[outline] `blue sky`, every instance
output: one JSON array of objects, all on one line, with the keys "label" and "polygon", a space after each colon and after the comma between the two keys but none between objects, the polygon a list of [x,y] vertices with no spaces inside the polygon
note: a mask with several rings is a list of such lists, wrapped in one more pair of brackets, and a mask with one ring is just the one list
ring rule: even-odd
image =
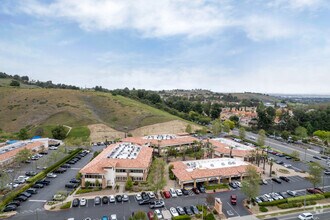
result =
[{"label": "blue sky", "polygon": [[191,89],[200,88],[223,92],[297,93],[330,94],[330,3],[326,0],[215,0],[211,1],[199,0],[163,0],[159,1],[149,0],[114,1],[110,0],[82,0],[78,1],[68,0],[26,0],[22,1],[0,0],[0,70],[10,74],[29,75],[31,79],[44,80],[51,80],[56,83],[65,83],[85,87],[93,87],[97,84],[109,89],[129,87],[158,90],[165,89]]}]

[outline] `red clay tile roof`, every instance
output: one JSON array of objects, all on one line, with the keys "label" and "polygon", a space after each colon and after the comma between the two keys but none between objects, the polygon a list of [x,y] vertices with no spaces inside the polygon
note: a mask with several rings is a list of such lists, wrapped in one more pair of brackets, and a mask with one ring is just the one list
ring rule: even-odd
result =
[{"label": "red clay tile roof", "polygon": [[[210,169],[196,169],[190,172],[186,171],[187,167],[183,162],[179,161],[175,162],[173,162],[174,167],[172,170],[174,175],[181,181],[191,181],[195,179],[199,179],[215,177],[220,177],[218,176],[226,177],[243,174],[246,170],[246,169],[249,165],[250,164],[231,167],[220,168]],[[260,168],[256,167],[257,171],[261,172]]]},{"label": "red clay tile roof", "polygon": [[100,173],[100,174],[105,172],[103,168],[109,167],[122,168],[137,168],[144,169],[148,168],[151,162],[153,149],[149,147],[141,146],[141,150],[135,159],[121,159],[107,158],[108,156],[115,147],[121,143],[118,143],[110,145],[106,148],[96,157],[93,160],[80,170],[81,173],[89,173],[93,174]]},{"label": "red clay tile roof", "polygon": [[148,144],[157,146],[159,143],[161,147],[175,146],[191,144],[195,141],[198,141],[198,139],[190,136],[177,136],[176,138],[172,139],[163,140],[159,141],[156,139],[145,139],[142,137],[130,137],[123,139],[123,142],[131,142],[136,144],[143,145]]},{"label": "red clay tile roof", "polygon": [[[213,146],[215,146],[214,150],[216,151],[214,152],[218,152],[222,154],[230,154],[230,150],[229,146],[225,144],[218,141],[213,140],[209,140],[210,144],[211,142]],[[232,149],[232,156],[244,157],[250,154],[250,150],[246,150]]]},{"label": "red clay tile roof", "polygon": [[31,150],[37,147],[44,145],[42,142],[32,142],[34,143],[29,143],[23,147],[12,150],[7,152],[0,155],[0,161],[14,157],[17,153],[23,149],[26,149],[24,148]]}]

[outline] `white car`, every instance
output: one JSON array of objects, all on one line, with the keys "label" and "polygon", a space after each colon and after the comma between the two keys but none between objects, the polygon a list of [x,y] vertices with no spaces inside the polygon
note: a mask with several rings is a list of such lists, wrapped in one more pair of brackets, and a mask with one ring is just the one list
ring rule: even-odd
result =
[{"label": "white car", "polygon": [[136,194],[135,198],[136,198],[137,201],[141,201],[142,199],[141,194]]},{"label": "white car", "polygon": [[236,185],[240,188],[242,187],[241,182],[237,181],[234,181]]},{"label": "white car", "polygon": [[87,202],[85,198],[81,198],[80,201],[80,206],[86,206]]},{"label": "white car", "polygon": [[152,192],[148,192],[148,195],[150,199],[151,199],[155,198],[155,194]]},{"label": "white car", "polygon": [[163,217],[160,210],[158,209],[157,208],[154,212],[154,213],[157,217],[157,219],[162,219]]},{"label": "white car", "polygon": [[117,220],[117,218],[116,214],[112,214],[110,217],[110,220]]},{"label": "white car", "polygon": [[10,189],[15,188],[16,188],[20,185],[16,183],[9,183],[5,186]]},{"label": "white car", "polygon": [[303,213],[301,214],[297,217],[301,220],[310,220],[314,219],[312,214],[310,213]]},{"label": "white car", "polygon": [[53,173],[49,173],[48,172],[47,177],[52,178],[56,178],[57,176],[57,175]]},{"label": "white car", "polygon": [[48,148],[50,149],[48,150],[57,150],[58,148],[59,147],[52,146]]},{"label": "white car", "polygon": [[179,214],[175,208],[173,206],[172,208],[171,206],[170,211],[173,217],[175,217],[179,216]]},{"label": "white car", "polygon": [[293,165],[284,163],[283,166],[287,168],[293,167],[291,166]]},{"label": "white car", "polygon": [[177,196],[176,192],[174,188],[170,188],[170,191],[171,197],[176,198],[174,197],[178,197]]},{"label": "white car", "polygon": [[268,201],[272,202],[270,201],[274,201],[272,197],[270,195],[266,194],[263,195],[268,199]]},{"label": "white car", "polygon": [[109,202],[111,203],[115,203],[116,199],[115,201],[115,196],[114,195],[110,195],[109,198]]},{"label": "white car", "polygon": [[182,196],[182,193],[181,189],[176,189],[176,192],[178,196]]}]

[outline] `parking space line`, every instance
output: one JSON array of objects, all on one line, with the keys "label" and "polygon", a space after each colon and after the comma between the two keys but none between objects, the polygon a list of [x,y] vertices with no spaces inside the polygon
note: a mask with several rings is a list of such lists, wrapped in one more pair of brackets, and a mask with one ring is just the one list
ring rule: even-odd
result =
[{"label": "parking space line", "polygon": [[238,216],[240,216],[237,212],[233,207],[231,204],[230,205],[228,201],[227,203],[233,210]]}]

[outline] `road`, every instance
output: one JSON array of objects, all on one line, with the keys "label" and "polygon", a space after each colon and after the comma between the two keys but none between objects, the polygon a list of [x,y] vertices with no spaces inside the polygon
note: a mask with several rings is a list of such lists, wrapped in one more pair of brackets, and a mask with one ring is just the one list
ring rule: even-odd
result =
[{"label": "road", "polygon": [[[319,209],[321,210],[311,211],[305,211],[312,213],[315,220],[329,220],[330,218],[330,209]],[[298,219],[298,215],[301,213],[291,214],[278,217],[274,218],[269,218],[266,220],[287,220]],[[304,211],[300,212],[303,213],[303,212]]]},{"label": "road", "polygon": [[[322,166],[327,167],[326,160],[323,159],[321,160],[314,159],[313,156],[320,156],[320,153],[317,151],[309,149],[305,150],[302,148],[296,145],[288,144],[290,143],[283,142],[266,137],[265,142],[266,145],[269,146],[274,149],[278,150],[287,154],[291,154],[294,150],[299,152],[301,161],[308,161],[306,162],[312,161],[316,161],[322,165]],[[258,139],[258,135],[251,132],[246,132],[246,137],[250,140],[254,141]],[[233,130],[234,135],[238,135],[238,130]]]}]

